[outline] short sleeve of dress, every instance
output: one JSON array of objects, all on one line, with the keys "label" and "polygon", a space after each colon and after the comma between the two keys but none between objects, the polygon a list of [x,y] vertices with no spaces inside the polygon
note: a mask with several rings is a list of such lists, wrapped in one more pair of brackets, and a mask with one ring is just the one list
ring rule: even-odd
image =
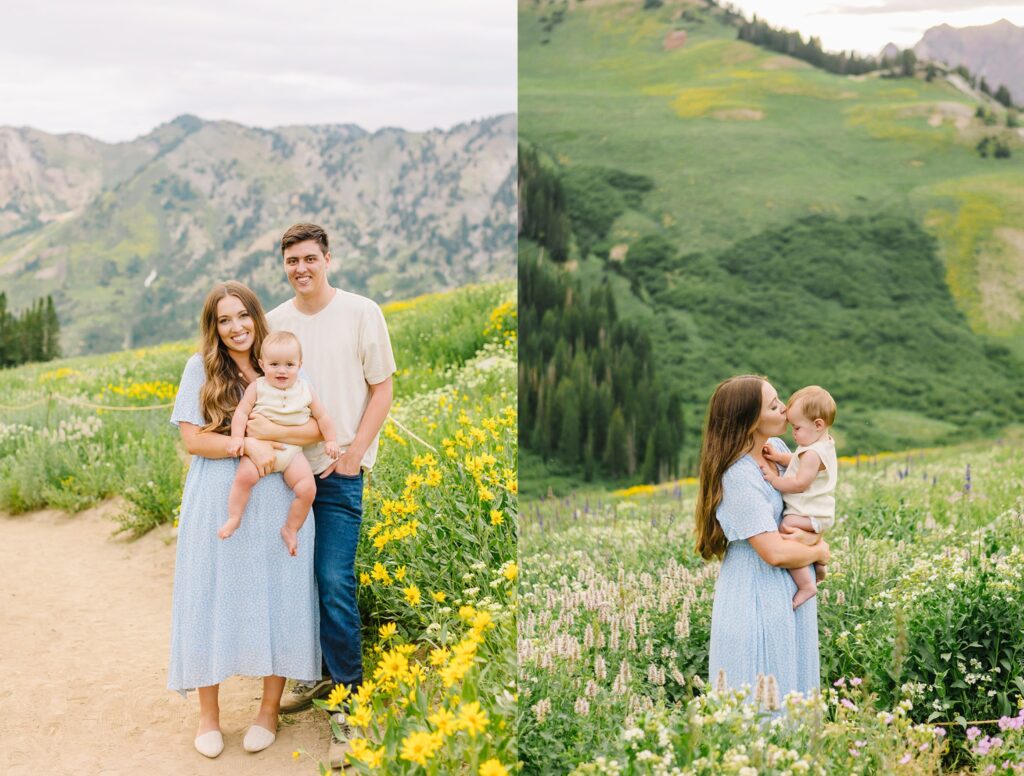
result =
[{"label": "short sleeve of dress", "polygon": [[775,511],[765,487],[760,470],[749,459],[742,459],[732,465],[723,476],[723,496],[715,514],[728,541],[743,540],[758,534],[777,531],[778,527],[775,517]]},{"label": "short sleeve of dress", "polygon": [[170,422],[176,425],[184,422],[200,426],[207,424],[200,406],[200,390],[205,381],[205,370],[201,354],[194,354],[186,363],[179,385]]}]

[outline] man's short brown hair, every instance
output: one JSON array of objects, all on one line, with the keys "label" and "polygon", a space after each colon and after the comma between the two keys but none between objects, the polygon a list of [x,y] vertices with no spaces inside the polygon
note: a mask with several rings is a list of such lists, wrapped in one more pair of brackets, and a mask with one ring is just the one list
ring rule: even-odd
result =
[{"label": "man's short brown hair", "polygon": [[836,414],[836,404],[829,392],[817,385],[812,385],[800,389],[792,395],[787,403],[787,409],[790,409],[799,402],[801,411],[804,417],[811,421],[822,419],[827,427],[832,427]]},{"label": "man's short brown hair", "polygon": [[286,231],[281,240],[281,249],[282,255],[290,246],[309,240],[314,240],[319,244],[324,254],[328,253],[329,247],[328,236],[324,229],[318,225],[310,223],[300,223],[292,226]]}]

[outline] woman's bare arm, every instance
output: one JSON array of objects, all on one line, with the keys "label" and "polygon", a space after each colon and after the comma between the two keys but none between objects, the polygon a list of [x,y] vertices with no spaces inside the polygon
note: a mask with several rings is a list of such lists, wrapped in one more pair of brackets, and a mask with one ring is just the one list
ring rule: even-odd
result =
[{"label": "woman's bare arm", "polygon": [[827,564],[831,558],[827,542],[823,539],[811,547],[798,542],[785,540],[776,530],[759,534],[749,537],[748,541],[762,559],[771,566],[789,569],[806,567],[814,563]]},{"label": "woman's bare arm", "polygon": [[322,441],[320,429],[316,420],[312,418],[302,425],[294,426],[287,426],[278,424],[257,413],[252,413],[249,417],[246,428],[247,437],[302,446]]},{"label": "woman's bare arm", "polygon": [[[214,432],[205,432],[197,425],[181,421],[179,429],[184,446],[190,454],[212,459],[236,457],[231,453],[231,437]],[[283,444],[246,437],[244,453],[250,457],[262,476],[270,472],[273,468],[276,450],[283,449]]]}]

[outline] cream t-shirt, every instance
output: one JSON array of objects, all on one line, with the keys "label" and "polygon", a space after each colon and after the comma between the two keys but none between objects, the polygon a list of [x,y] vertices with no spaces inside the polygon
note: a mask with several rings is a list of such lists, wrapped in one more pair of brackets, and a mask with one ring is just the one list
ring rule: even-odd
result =
[{"label": "cream t-shirt", "polygon": [[[384,317],[378,305],[368,298],[335,288],[335,296],[322,310],[312,315],[303,314],[295,307],[294,300],[287,300],[267,315],[270,329],[289,331],[296,335],[302,345],[303,369],[336,427],[338,444],[344,451],[354,438],[369,400],[369,386],[383,382],[397,370]],[[370,470],[375,462],[379,435],[374,438],[363,457],[361,464],[364,469]],[[321,467],[313,472],[321,473],[327,467]]]}]

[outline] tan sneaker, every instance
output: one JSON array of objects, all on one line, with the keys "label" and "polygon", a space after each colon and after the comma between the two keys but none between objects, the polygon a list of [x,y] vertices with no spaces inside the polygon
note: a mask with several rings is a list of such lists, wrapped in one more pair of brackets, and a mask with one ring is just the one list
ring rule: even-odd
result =
[{"label": "tan sneaker", "polygon": [[339,730],[335,732],[332,725],[332,734],[329,749],[329,764],[332,769],[344,769],[350,766],[346,756],[350,749],[349,739],[353,733],[345,719],[343,714],[335,713],[331,715],[338,726]]},{"label": "tan sneaker", "polygon": [[280,711],[283,714],[293,713],[304,709],[310,706],[314,698],[326,698],[332,690],[332,681],[328,678],[314,683],[300,682],[292,682],[282,697]]}]

